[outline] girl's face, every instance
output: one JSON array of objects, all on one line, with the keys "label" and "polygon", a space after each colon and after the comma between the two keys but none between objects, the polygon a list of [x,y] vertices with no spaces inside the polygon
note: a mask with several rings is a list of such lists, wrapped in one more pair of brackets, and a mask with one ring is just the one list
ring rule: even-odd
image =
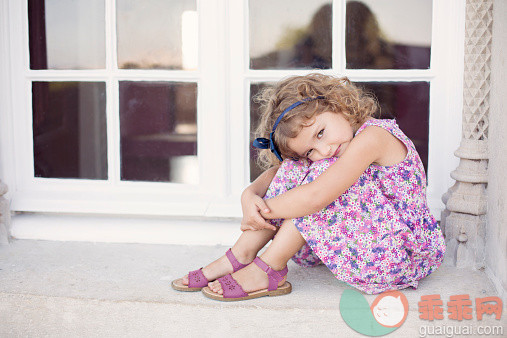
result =
[{"label": "girl's face", "polygon": [[353,137],[353,130],[349,122],[345,119],[341,113],[325,112],[315,116],[313,124],[303,127],[297,136],[288,140],[288,145],[290,149],[298,154],[300,158],[306,158],[312,161],[317,161],[322,159],[341,156],[349,144]]}]

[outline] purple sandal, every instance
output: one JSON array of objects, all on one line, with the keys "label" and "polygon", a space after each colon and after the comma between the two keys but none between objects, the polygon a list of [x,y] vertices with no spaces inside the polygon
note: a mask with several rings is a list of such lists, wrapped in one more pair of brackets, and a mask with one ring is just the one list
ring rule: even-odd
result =
[{"label": "purple sandal", "polygon": [[[185,286],[182,282],[182,278],[177,279],[172,282],[172,288],[179,291],[200,291],[204,287],[208,285],[209,281],[204,275],[201,268],[197,270],[188,273],[189,284]],[[231,248],[226,252],[226,256],[230,262],[233,267],[233,273],[247,266],[249,264],[243,264],[239,262],[233,254]]]},{"label": "purple sandal", "polygon": [[242,288],[230,274],[224,276],[217,279],[222,287],[223,295],[213,292],[209,287],[205,287],[201,290],[205,296],[215,300],[224,301],[235,301],[251,299],[266,296],[276,296],[288,294],[291,292],[292,288],[291,284],[287,282],[280,286],[278,286],[279,282],[287,275],[288,271],[287,267],[279,271],[273,269],[258,257],[256,257],[253,262],[263,270],[267,274],[269,282],[268,288],[249,293],[246,293]]}]

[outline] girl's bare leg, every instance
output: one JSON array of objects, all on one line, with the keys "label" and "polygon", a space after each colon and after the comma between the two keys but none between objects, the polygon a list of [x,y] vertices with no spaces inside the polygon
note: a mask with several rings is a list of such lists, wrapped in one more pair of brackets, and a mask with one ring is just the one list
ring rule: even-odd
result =
[{"label": "girl's bare leg", "polygon": [[[256,231],[248,230],[243,232],[237,241],[231,249],[238,261],[243,264],[247,264],[253,261],[260,249],[261,249],[272,239],[276,232],[276,231],[265,229]],[[219,277],[221,277],[233,271],[233,267],[225,255],[224,255],[211,263],[202,269],[204,276],[209,280],[214,280]],[[188,285],[188,275],[185,275],[182,280],[183,285]]]},{"label": "girl's bare leg", "polygon": [[[288,261],[305,243],[305,241],[291,220],[285,220],[279,230],[276,236],[265,252],[260,257],[263,261],[275,270],[281,270],[286,266]],[[256,264],[251,264],[246,267],[232,274],[232,277],[240,284],[243,289],[247,293],[267,288],[268,286],[268,278],[265,272],[260,269]],[[223,294],[221,286],[217,280],[208,284],[211,290],[219,294]],[[285,282],[285,279],[278,284],[281,285]]]}]

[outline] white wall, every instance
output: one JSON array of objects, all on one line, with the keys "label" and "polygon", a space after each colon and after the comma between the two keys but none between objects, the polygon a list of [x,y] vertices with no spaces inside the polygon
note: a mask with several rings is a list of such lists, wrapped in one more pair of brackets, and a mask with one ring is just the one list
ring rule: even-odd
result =
[{"label": "white wall", "polygon": [[507,146],[507,102],[505,94],[507,90],[507,60],[506,56],[507,50],[507,1],[501,0],[495,0],[493,7],[493,40],[492,47],[491,80],[489,145],[489,151],[490,157],[488,170],[489,174],[488,193],[488,220],[486,234],[486,257],[488,269],[501,292],[505,298],[507,287],[507,181],[505,177],[505,171],[507,167],[507,158],[506,154]]}]

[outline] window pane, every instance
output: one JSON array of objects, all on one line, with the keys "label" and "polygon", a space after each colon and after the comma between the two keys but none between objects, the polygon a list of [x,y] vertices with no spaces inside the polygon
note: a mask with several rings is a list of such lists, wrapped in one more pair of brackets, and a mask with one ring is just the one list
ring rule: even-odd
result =
[{"label": "window pane", "polygon": [[118,67],[125,69],[182,69],[189,70],[197,68],[197,34],[198,26],[195,0],[117,0],[117,32],[118,54]]},{"label": "window pane", "polygon": [[380,106],[381,118],[395,118],[402,131],[412,140],[420,156],[426,170],[427,170],[428,158],[429,113],[429,82],[372,82],[370,83],[355,83],[359,86],[368,91],[373,93],[377,98]]},{"label": "window pane", "polygon": [[[428,153],[429,115],[429,83],[425,82],[377,82],[375,83],[355,83],[365,90],[374,94],[378,99],[381,113],[380,118],[389,119],[396,118],[398,124],[403,131],[413,142],[421,158],[425,168],[427,171]],[[253,138],[253,134],[260,119],[259,105],[250,99],[250,129],[251,133],[250,142],[250,180],[253,181],[262,173],[262,169],[256,165],[256,161],[258,150],[252,146]],[[252,84],[250,88],[250,96],[252,98],[270,83],[260,83],[258,84]]]},{"label": "window pane", "polygon": [[270,0],[250,0],[249,5],[250,64],[251,69],[285,69],[308,68],[330,68],[332,61],[332,6],[329,0],[315,0],[311,1],[299,0],[274,1]]},{"label": "window pane", "polygon": [[106,125],[106,100],[105,83],[101,82],[33,82],[32,87],[33,105],[34,172],[36,177],[61,178],[107,179],[107,148]]},{"label": "window pane", "polygon": [[120,85],[121,170],[121,180],[171,182],[194,184],[198,184],[197,137],[197,112],[196,108],[197,90],[197,83],[140,82],[122,81]]},{"label": "window pane", "polygon": [[81,0],[69,1],[47,0],[43,1],[37,0],[28,0],[30,59],[30,69],[92,69],[105,68],[105,19],[104,0]]},{"label": "window pane", "polygon": [[430,67],[432,23],[432,1],[428,0],[372,0],[352,1],[348,0],[346,8],[346,64],[348,69],[426,69]]}]

